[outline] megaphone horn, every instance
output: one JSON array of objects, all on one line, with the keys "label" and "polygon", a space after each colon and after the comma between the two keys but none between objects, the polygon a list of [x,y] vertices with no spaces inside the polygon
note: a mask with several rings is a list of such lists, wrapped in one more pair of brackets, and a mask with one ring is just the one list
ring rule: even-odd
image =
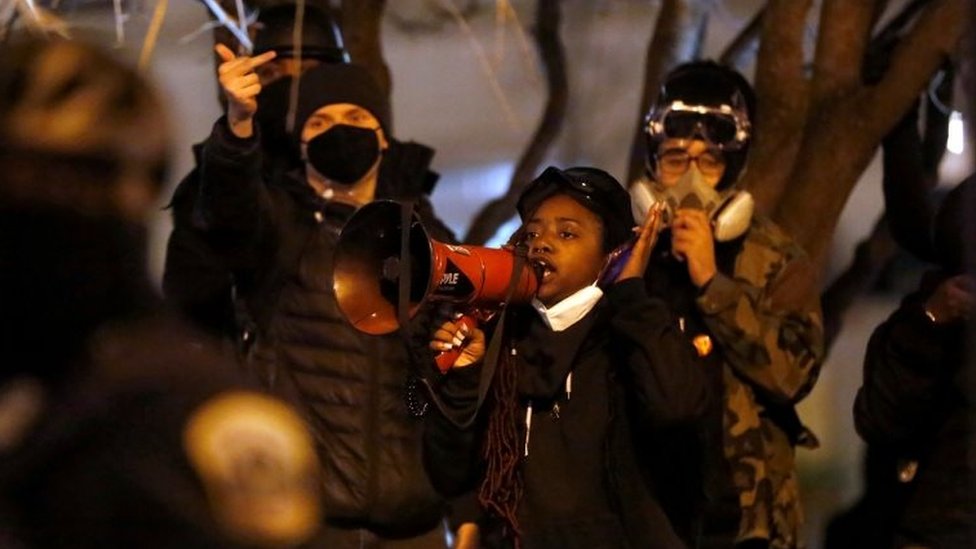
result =
[{"label": "megaphone horn", "polygon": [[[346,319],[359,330],[371,334],[385,334],[398,329],[399,278],[409,268],[410,278],[408,315],[412,318],[425,302],[448,302],[474,309],[499,309],[506,297],[515,266],[515,255],[511,250],[472,246],[446,244],[430,238],[418,215],[414,212],[408,231],[408,264],[404,265],[401,256],[401,204],[386,200],[371,202],[358,210],[348,221],[340,234],[335,255],[333,283],[339,307]],[[535,294],[538,284],[534,271],[527,266],[519,271],[511,301],[515,303],[528,302]]]}]

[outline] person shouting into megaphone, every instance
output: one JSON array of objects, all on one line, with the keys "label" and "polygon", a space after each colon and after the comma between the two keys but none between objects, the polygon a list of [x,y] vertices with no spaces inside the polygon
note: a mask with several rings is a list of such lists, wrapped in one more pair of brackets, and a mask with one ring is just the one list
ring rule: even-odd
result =
[{"label": "person shouting into megaphone", "polygon": [[[648,297],[642,278],[658,233],[660,208],[653,208],[642,225],[635,230],[629,195],[613,177],[601,170],[584,166],[562,170],[550,166],[530,184],[518,201],[528,262],[540,276],[538,293],[531,305],[509,305],[501,339],[503,345],[496,364],[485,363],[485,337],[480,329],[463,329],[452,318],[434,332],[429,348],[436,351],[463,349],[453,368],[439,379],[429,379],[439,411],[428,416],[425,443],[427,470],[438,488],[450,495],[475,487],[485,517],[481,524],[485,539],[506,538],[525,548],[675,547],[682,546],[656,500],[653,488],[643,482],[639,467],[641,442],[630,437],[636,428],[655,429],[697,420],[705,411],[709,395],[693,348],[682,335],[676,318],[662,300]],[[630,242],[630,248],[613,276],[604,276],[614,251]],[[495,368],[492,376],[484,376],[485,368]]]}]

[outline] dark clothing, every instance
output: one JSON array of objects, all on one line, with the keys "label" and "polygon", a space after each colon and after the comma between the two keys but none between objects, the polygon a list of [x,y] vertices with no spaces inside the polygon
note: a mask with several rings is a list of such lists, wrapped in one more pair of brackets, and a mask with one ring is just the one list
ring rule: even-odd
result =
[{"label": "dark clothing", "polygon": [[[642,447],[642,459],[657,488],[662,505],[679,535],[691,546],[706,548],[732,547],[741,519],[737,494],[731,476],[731,469],[723,453],[723,428],[722,395],[724,386],[722,378],[722,353],[719,348],[698,359],[711,391],[715,396],[703,421],[690,425],[681,425],[659,430],[652,435],[660,443]],[[645,274],[648,294],[666,302],[689,340],[709,332],[696,303],[700,291],[691,283],[686,262],[677,260],[670,252],[670,234],[664,231],[659,238],[659,244],[653,253]],[[725,267],[740,249],[740,242],[734,242],[717,250],[717,262]]]},{"label": "dark clothing", "polygon": [[88,375],[74,379],[72,386],[63,392],[49,392],[43,413],[17,448],[0,456],[0,488],[4,495],[3,531],[0,541],[12,535],[27,547],[111,548],[136,547],[185,548],[246,547],[218,526],[220,501],[210,497],[217,482],[188,457],[184,444],[186,425],[205,402],[226,391],[241,389],[234,366],[223,361],[215,350],[195,343],[198,337],[166,317],[131,317],[118,324],[107,323],[89,343],[90,355],[73,357],[76,364],[84,363]]},{"label": "dark clothing", "polygon": [[[177,186],[169,206],[172,212],[173,228],[167,243],[162,285],[167,301],[185,318],[198,328],[218,338],[236,340],[245,328],[238,323],[244,319],[235,310],[233,271],[221,259],[211,241],[216,235],[209,235],[203,230],[204,222],[194,207],[200,191],[199,168],[195,167]],[[195,160],[199,166],[203,144],[197,144],[193,149]],[[223,247],[219,242],[217,248]]]},{"label": "dark clothing", "polygon": [[[650,450],[646,466],[660,485],[662,500],[677,528],[690,544],[706,547],[723,547],[750,542],[777,548],[798,547],[802,518],[794,458],[794,446],[814,444],[812,437],[801,424],[793,405],[809,393],[817,377],[823,356],[823,335],[819,304],[811,285],[815,274],[804,252],[771,221],[755,215],[747,232],[737,240],[715,244],[716,274],[702,289],[695,287],[688,274],[687,264],[676,260],[670,252],[670,234],[661,234],[644,277],[651,296],[664,300],[680,319],[684,333],[699,351],[711,390],[719,395],[699,430],[685,429],[659,434],[667,443]],[[701,456],[699,464],[686,456]]]},{"label": "dark clothing", "polygon": [[[332,260],[339,231],[354,208],[317,197],[301,171],[281,174],[270,182],[261,177],[262,158],[258,138],[238,139],[229,132],[224,119],[218,121],[204,148],[198,206],[203,226],[223,261],[232,268],[236,288],[257,328],[257,337],[247,365],[268,389],[294,403],[305,415],[314,432],[323,472],[323,502],[328,526],[343,529],[364,528],[387,537],[410,537],[432,530],[441,518],[444,504],[429,485],[420,464],[420,422],[409,416],[404,401],[405,385],[411,370],[406,346],[400,335],[370,336],[355,330],[340,314],[332,287]],[[429,188],[428,153],[412,165],[411,147],[405,144],[385,157],[376,198],[413,198],[425,224],[437,239],[452,240],[432,215],[429,203],[420,195]]]},{"label": "dark clothing", "polygon": [[857,430],[871,448],[891,457],[887,473],[893,480],[900,477],[905,486],[901,491],[903,496],[887,522],[894,530],[895,547],[914,544],[932,547],[976,547],[976,463],[971,452],[976,446],[976,423],[973,362],[965,362],[975,340],[973,326],[958,322],[941,325],[931,322],[924,313],[925,301],[946,275],[929,275],[918,292],[907,297],[900,306],[872,335],[865,360],[864,381],[855,401],[854,416]]},{"label": "dark clothing", "polygon": [[[661,301],[647,297],[640,280],[614,284],[588,315],[564,331],[553,333],[530,307],[511,309],[502,357],[512,357],[518,376],[519,420],[531,405],[531,421],[519,429],[518,449],[526,452],[519,465],[524,489],[517,511],[523,548],[569,547],[591,548],[682,547],[638,467],[633,436],[651,426],[664,426],[698,419],[706,408],[707,394],[704,379],[693,358],[693,350],[682,337],[674,319]],[[484,476],[483,463],[477,456],[485,434],[481,427],[492,406],[475,411],[480,366],[450,371],[437,382],[441,412],[429,415],[425,441],[425,461],[433,482],[446,494],[459,494],[477,484]],[[481,419],[469,430],[458,426],[477,412]],[[571,373],[569,390],[565,381]]]},{"label": "dark clothing", "polygon": [[[167,301],[197,328],[213,336],[234,341],[244,351],[253,341],[257,327],[240,293],[248,293],[251,302],[261,290],[242,288],[238,284],[249,284],[246,277],[238,281],[253,261],[248,253],[242,258],[226,253],[237,244],[239,236],[207,221],[205,209],[200,207],[200,169],[205,142],[193,146],[196,167],[178,184],[168,207],[172,210],[173,230],[168,240],[162,284]],[[455,236],[434,214],[427,198],[435,186],[438,176],[428,168],[434,151],[418,143],[402,143],[391,139],[389,148],[384,152],[376,195],[378,199],[414,200],[427,229],[434,238],[446,242],[455,242]],[[284,181],[295,177],[300,180],[301,166],[291,149],[265,137],[261,142],[261,159],[259,163],[266,182]]]}]

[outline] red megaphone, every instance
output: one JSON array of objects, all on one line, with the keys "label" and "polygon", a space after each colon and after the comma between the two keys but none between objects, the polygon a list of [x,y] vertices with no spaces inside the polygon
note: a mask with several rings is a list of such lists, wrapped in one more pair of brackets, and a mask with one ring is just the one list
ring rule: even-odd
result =
[{"label": "red megaphone", "polygon": [[[450,245],[431,239],[416,213],[412,214],[407,236],[407,260],[401,257],[402,205],[393,201],[374,201],[360,208],[343,227],[336,249],[334,267],[334,289],[340,310],[349,322],[359,330],[371,334],[386,334],[399,328],[397,309],[400,291],[400,277],[409,270],[410,275],[408,315],[412,318],[425,302],[446,302],[459,305],[469,310],[497,310],[504,304],[515,269],[515,256],[512,250],[462,245]],[[535,294],[538,284],[534,271],[526,265],[519,270],[511,298],[512,303],[527,303]]]}]

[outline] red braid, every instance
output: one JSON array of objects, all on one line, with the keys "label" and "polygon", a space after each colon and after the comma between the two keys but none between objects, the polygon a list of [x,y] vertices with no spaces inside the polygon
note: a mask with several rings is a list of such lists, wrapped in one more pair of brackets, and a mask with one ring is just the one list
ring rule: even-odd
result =
[{"label": "red braid", "polygon": [[499,357],[498,366],[491,393],[494,403],[488,425],[487,433],[482,450],[482,454],[487,464],[487,470],[478,495],[479,502],[485,509],[501,518],[514,534],[515,549],[520,548],[520,530],[516,514],[523,487],[519,469],[521,454],[519,450],[517,382],[517,364],[514,356],[509,352]]}]

